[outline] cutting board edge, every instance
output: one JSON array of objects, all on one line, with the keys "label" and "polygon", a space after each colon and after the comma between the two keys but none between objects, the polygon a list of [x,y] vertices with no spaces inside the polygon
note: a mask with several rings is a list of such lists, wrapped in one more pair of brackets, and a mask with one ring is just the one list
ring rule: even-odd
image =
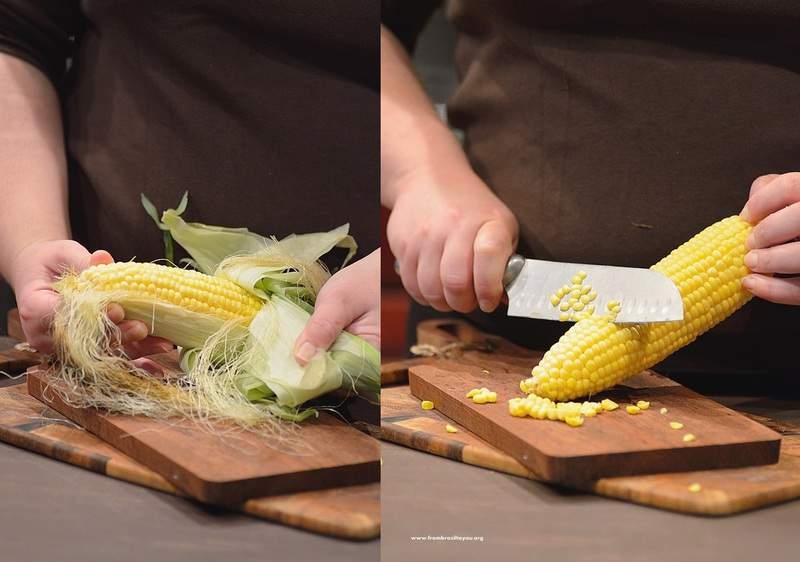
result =
[{"label": "cutting board edge", "polygon": [[[686,472],[722,468],[737,468],[773,464],[779,461],[781,435],[752,420],[747,420],[757,426],[766,434],[771,434],[772,439],[726,444],[704,445],[703,449],[720,451],[724,455],[721,460],[717,459],[705,461],[701,458],[687,458],[680,456],[681,448],[669,448],[613,453],[600,457],[596,455],[567,455],[553,456],[533,447],[542,454],[532,459],[522,450],[528,445],[512,432],[487,424],[474,427],[463,419],[474,414],[469,406],[449,395],[416,373],[427,368],[427,364],[411,367],[408,372],[410,392],[417,398],[431,400],[436,404],[446,404],[446,408],[454,407],[453,412],[446,412],[437,407],[438,411],[467,428],[473,433],[490,444],[496,442],[496,432],[504,433],[511,445],[505,452],[543,481],[582,488],[588,483],[602,478],[664,473]],[[634,455],[638,456],[638,465],[624,469],[611,469],[613,462]],[[753,462],[740,462],[737,451],[746,447],[755,448],[753,455],[757,460]],[[642,465],[656,464],[650,457],[658,457],[659,467],[638,468]]]},{"label": "cutting board edge", "polygon": [[[141,451],[146,451],[154,462],[148,463],[148,467],[185,494],[202,502],[228,507],[237,505],[255,497],[267,497],[372,483],[380,480],[380,459],[303,471],[307,475],[311,475],[313,484],[300,487],[300,475],[292,473],[274,474],[262,477],[237,480],[204,479],[190,471],[179,471],[173,462],[166,455],[142,442],[124,439],[129,435],[112,424],[100,424],[101,413],[96,417],[80,416],[80,409],[69,406],[56,394],[48,398],[44,396],[44,382],[35,372],[40,368],[36,366],[28,370],[27,387],[30,395],[132,458],[137,459]],[[280,487],[272,487],[266,494],[262,489],[257,493],[252,492],[253,488],[278,479],[283,480]],[[360,469],[358,473],[349,473],[355,467]]]}]

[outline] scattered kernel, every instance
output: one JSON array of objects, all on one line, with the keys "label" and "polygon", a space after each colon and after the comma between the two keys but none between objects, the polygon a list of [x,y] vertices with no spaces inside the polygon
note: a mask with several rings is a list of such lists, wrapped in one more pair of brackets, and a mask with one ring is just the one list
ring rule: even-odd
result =
[{"label": "scattered kernel", "polygon": [[584,424],[584,418],[579,415],[566,415],[564,419],[566,424],[572,427],[578,427]]},{"label": "scattered kernel", "polygon": [[680,422],[675,421],[671,421],[670,423],[669,421],[669,426],[674,430],[678,430],[683,428],[684,424]]},{"label": "scattered kernel", "polygon": [[694,493],[700,492],[702,490],[702,486],[698,483],[693,483],[688,486],[688,491]]},{"label": "scattered kernel", "polygon": [[638,406],[632,405],[628,405],[626,408],[627,413],[634,415],[638,414],[642,411],[641,410]]},{"label": "scattered kernel", "polygon": [[661,415],[662,414],[663,415],[668,413],[668,409],[666,407],[662,407],[659,411]]},{"label": "scattered kernel", "polygon": [[683,436],[683,442],[687,442],[687,443],[695,440],[696,438],[693,434],[689,433],[688,433]]},{"label": "scattered kernel", "polygon": [[[466,394],[466,398],[471,398],[480,392],[481,392],[481,389],[477,388],[473,388]],[[524,382],[525,381],[521,381],[520,386],[521,387],[523,386]]]},{"label": "scattered kernel", "polygon": [[636,406],[641,410],[647,410],[650,406],[650,402],[642,400],[641,400],[636,403]]},{"label": "scattered kernel", "polygon": [[445,429],[447,433],[457,433],[458,431],[458,429],[450,424],[446,424]]},{"label": "scattered kernel", "polygon": [[608,399],[603,399],[600,403],[601,406],[603,410],[607,411],[611,411],[615,410],[619,408],[619,404],[618,404],[612,400]]},{"label": "scattered kernel", "polygon": [[424,410],[430,410],[434,409],[434,403],[431,401],[427,400],[423,400],[421,403],[421,408]]}]

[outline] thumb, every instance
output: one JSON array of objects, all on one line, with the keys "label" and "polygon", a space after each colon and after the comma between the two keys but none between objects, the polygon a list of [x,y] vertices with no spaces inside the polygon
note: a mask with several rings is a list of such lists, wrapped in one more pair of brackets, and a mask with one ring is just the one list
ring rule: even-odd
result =
[{"label": "thumb", "polygon": [[[341,299],[319,298],[316,304],[315,310],[295,343],[294,353],[296,361],[304,367],[318,352],[327,350],[336,339],[344,328],[350,324],[354,319]],[[320,294],[320,297],[329,296]]]}]

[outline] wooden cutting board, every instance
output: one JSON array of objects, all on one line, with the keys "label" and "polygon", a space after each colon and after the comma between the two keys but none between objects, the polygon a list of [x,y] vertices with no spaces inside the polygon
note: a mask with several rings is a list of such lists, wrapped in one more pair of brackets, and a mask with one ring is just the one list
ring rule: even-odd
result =
[{"label": "wooden cutting board", "polygon": [[[734,514],[800,498],[800,425],[753,417],[758,421],[780,432],[783,437],[779,462],[775,464],[742,468],[607,478],[585,484],[580,490],[639,504],[691,514],[721,516]],[[436,410],[421,410],[418,399],[410,393],[408,385],[382,388],[381,428],[374,428],[375,435],[387,441],[460,462],[534,480],[540,479],[519,462]],[[698,482],[702,488],[698,493],[690,492],[687,486]],[[459,433],[451,434],[445,430],[446,423],[456,426]]]},{"label": "wooden cutting board", "polygon": [[[663,508],[693,513],[714,514],[729,514],[798,497],[800,493],[800,439],[795,443],[796,428],[774,425],[790,440],[777,464],[736,469],[610,478],[604,478],[594,482],[571,483],[576,487],[605,495]],[[384,389],[382,393],[382,425],[378,434],[384,439],[427,452],[460,461],[534,479],[541,477],[521,463],[458,424],[459,434],[445,433],[444,424],[453,421],[436,411],[423,411],[406,386]],[[445,320],[423,322],[418,329],[419,342],[441,348],[459,341],[468,344],[465,351],[455,349],[447,362],[434,358],[420,358],[383,365],[383,379],[402,383],[410,366],[437,365],[463,371],[463,364],[473,367],[479,365],[494,374],[528,372],[540,354],[516,346],[500,338],[483,334],[465,322]],[[645,386],[665,385],[661,388],[684,388],[665,378],[651,373],[638,383]],[[700,493],[692,493],[687,490],[688,485],[698,481],[704,486]],[[617,413],[630,418],[637,418],[618,411],[587,419],[586,424]],[[657,409],[650,409],[646,413],[662,418]],[[519,420],[536,424],[557,423],[534,420]],[[564,426],[567,431],[582,431],[586,426],[575,429]],[[640,389],[632,388],[627,391],[635,395]]]},{"label": "wooden cutting board", "polygon": [[[124,481],[180,496],[185,495],[163,477],[83,429],[27,394],[26,384],[19,384],[8,388],[0,388],[0,440],[45,456]],[[249,515],[318,533],[353,540],[367,540],[377,538],[380,533],[380,484],[375,483],[251,499],[231,508]]]},{"label": "wooden cutting board", "polygon": [[250,498],[376,482],[380,479],[379,448],[377,441],[353,427],[325,413],[294,426],[291,437],[294,447],[283,443],[273,447],[274,440],[252,432],[230,431],[224,435],[213,433],[197,422],[183,421],[166,422],[145,417],[112,414],[92,408],[76,408],[64,402],[48,381],[45,368],[33,367],[27,371],[27,382],[29,394],[108,443],[156,472],[186,494],[203,502],[218,505],[234,505]]},{"label": "wooden cutting board", "polygon": [[[582,427],[574,428],[564,423],[513,417],[508,412],[507,400],[521,395],[518,382],[526,377],[524,372],[490,372],[480,366],[454,365],[423,365],[409,369],[410,392],[419,399],[433,401],[439,411],[518,460],[542,480],[562,484],[577,485],[603,477],[760,465],[778,462],[780,435],[758,423],[651,371],[642,373],[596,398],[610,398],[621,405],[619,409],[586,419]],[[491,404],[476,404],[464,396],[469,389],[487,387],[497,392],[498,402]],[[634,404],[640,400],[650,401],[650,408],[638,415],[630,415],[624,409],[625,404]],[[674,430],[669,425],[670,420],[684,423],[684,429]],[[690,433],[697,438],[686,444],[681,438]],[[669,410],[664,416],[658,412],[664,406]]]}]

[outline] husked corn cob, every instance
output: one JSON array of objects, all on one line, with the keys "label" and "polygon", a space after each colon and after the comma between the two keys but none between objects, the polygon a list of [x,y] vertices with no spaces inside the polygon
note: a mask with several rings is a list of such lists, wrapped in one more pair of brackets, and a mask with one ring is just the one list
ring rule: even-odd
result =
[{"label": "husked corn cob", "polygon": [[114,301],[122,306],[128,319],[140,320],[149,326],[154,335],[166,337],[178,345],[193,347],[202,345],[206,338],[226,322],[237,321],[243,327],[247,327],[263,305],[259,299],[228,279],[208,275],[195,271],[149,263],[120,262],[89,267],[73,278],[66,278],[60,283],[69,283],[69,287],[57,284],[57,290],[86,291],[108,293]]},{"label": "husked corn cob", "polygon": [[651,268],[665,274],[675,283],[683,299],[684,320],[662,323],[617,325],[607,316],[587,316],[572,326],[546,354],[532,372],[532,377],[524,381],[527,391],[555,400],[568,400],[600,392],[659,362],[720,322],[750,300],[751,294],[741,287],[741,279],[750,272],[742,261],[746,252],[745,241],[752,227],[738,216],[732,216],[713,224],[673,251]]}]

